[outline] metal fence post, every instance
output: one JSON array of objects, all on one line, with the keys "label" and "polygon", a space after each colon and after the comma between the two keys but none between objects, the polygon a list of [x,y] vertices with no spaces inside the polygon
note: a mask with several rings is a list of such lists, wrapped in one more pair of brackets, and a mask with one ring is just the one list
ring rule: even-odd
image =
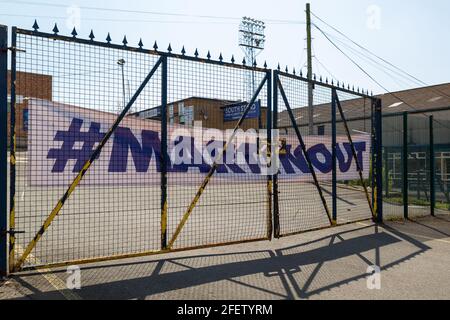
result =
[{"label": "metal fence post", "polygon": [[[272,176],[273,187],[272,185],[273,193],[273,203],[274,237],[279,239],[280,235],[280,231],[279,210],[279,203],[278,180],[278,173]],[[272,128],[276,130],[278,129],[278,80],[279,78],[278,71],[274,70],[273,73],[272,85],[273,85],[272,93],[273,97],[273,107],[272,124]],[[278,147],[278,141],[272,142],[277,149]],[[276,154],[278,157],[278,150],[273,150]]]},{"label": "metal fence post", "polygon": [[390,196],[389,191],[390,193],[389,178],[389,166],[388,155],[388,151],[385,147],[383,151],[384,165],[384,186],[386,198]]},{"label": "metal fence post", "polygon": [[375,179],[375,188],[373,192],[376,206],[376,216],[378,224],[383,222],[383,160],[383,152],[382,129],[382,103],[381,99],[375,99],[375,106],[374,111],[375,113],[374,118],[375,122],[374,126],[375,132],[374,139],[375,137],[375,143],[373,147],[374,157],[375,159],[372,165],[372,170],[376,170],[374,175]]},{"label": "metal fence post", "polygon": [[9,237],[9,270],[11,273],[14,267],[15,251],[15,224],[16,226],[15,217],[15,204],[16,182],[16,57],[17,47],[16,49],[17,41],[17,27],[12,27],[11,44],[12,48],[11,57],[11,76],[10,81],[11,91],[10,114],[10,164],[9,199],[10,203],[9,210],[9,228],[10,232]]},{"label": "metal fence post", "polygon": [[167,67],[168,61],[167,56],[163,56],[162,59],[161,94],[161,249],[164,250],[167,248],[167,222],[168,218],[167,191],[167,164],[168,160],[167,143],[167,97]]},{"label": "metal fence post", "polygon": [[409,199],[408,180],[408,113],[404,111],[403,116],[403,142],[402,159],[403,171],[402,169],[403,189],[403,195],[404,215],[404,219],[408,219],[409,214],[408,209],[409,205],[408,204]]},{"label": "metal fence post", "polygon": [[429,118],[429,131],[430,145],[430,149],[429,153],[430,153],[429,159],[430,163],[430,197],[431,215],[435,217],[435,200],[436,202],[435,195],[435,159],[434,138],[434,126],[433,124],[434,118],[432,114]]},{"label": "metal fence post", "polygon": [[332,99],[331,110],[332,116],[331,114],[332,124],[332,219],[336,224],[337,220],[337,166],[336,145],[337,141],[336,134],[337,136],[336,119],[336,97],[337,93],[334,87],[332,90]]},{"label": "metal fence post", "polygon": [[5,276],[8,272],[8,250],[7,241],[8,237],[7,198],[7,119],[7,106],[8,102],[7,97],[8,51],[8,33],[7,26],[0,25],[0,276]]},{"label": "metal fence post", "polygon": [[[267,74],[267,107],[266,112],[267,146],[267,153],[268,161],[272,158],[272,106],[272,71],[268,69]],[[272,175],[269,174],[267,177],[268,199],[268,214],[267,218],[268,225],[267,236],[270,240],[272,237],[273,229],[272,202],[273,182]],[[262,112],[260,103],[260,114],[259,118],[261,123]],[[272,165],[274,165],[270,162],[268,162]]]},{"label": "metal fence post", "polygon": [[[371,162],[369,173],[369,181],[371,188],[372,192],[371,193],[371,197],[372,203],[375,209],[377,204],[376,201],[376,177],[375,179],[376,174],[376,170],[375,166],[376,162],[375,145],[374,143],[375,137],[375,115],[374,111],[375,101],[374,99],[370,99],[370,126],[371,140],[370,153],[371,157],[370,164]],[[366,128],[365,121],[364,119],[364,128]],[[364,102],[364,107],[365,109],[366,102]]]}]

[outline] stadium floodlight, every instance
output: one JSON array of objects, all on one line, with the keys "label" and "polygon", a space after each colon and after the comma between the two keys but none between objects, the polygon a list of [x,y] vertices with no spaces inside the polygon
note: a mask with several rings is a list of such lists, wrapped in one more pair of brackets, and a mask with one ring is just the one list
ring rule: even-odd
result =
[{"label": "stadium floodlight", "polygon": [[[265,23],[262,21],[250,18],[251,17],[243,17],[240,24],[239,29],[239,45],[244,52],[246,61],[252,66],[255,64],[256,57],[264,50],[266,37],[265,36]],[[255,87],[255,79],[254,72],[250,75],[247,82],[248,84],[248,95],[250,98],[253,94]]]},{"label": "stadium floodlight", "polygon": [[265,42],[265,22],[246,17],[244,17],[241,22],[239,29],[239,46],[243,49],[245,53],[250,52],[254,54],[249,56],[250,60],[249,61],[253,62],[251,58],[255,58],[264,48]]}]

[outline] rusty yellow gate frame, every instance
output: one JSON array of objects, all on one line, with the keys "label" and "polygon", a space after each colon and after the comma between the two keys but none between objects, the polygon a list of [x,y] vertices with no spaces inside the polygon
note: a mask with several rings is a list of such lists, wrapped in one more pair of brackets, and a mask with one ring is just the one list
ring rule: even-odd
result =
[{"label": "rusty yellow gate frame", "polygon": [[[310,207],[304,208],[301,202],[304,197],[308,197],[308,184],[300,182],[280,182],[280,177],[274,177],[274,237],[279,238],[348,223],[352,223],[371,219],[376,222],[383,222],[382,207],[382,177],[381,104],[381,100],[369,95],[368,92],[362,92],[353,90],[340,85],[317,79],[315,75],[313,80],[303,77],[302,73],[298,74],[287,72],[282,72],[279,67],[274,72],[273,94],[274,98],[273,110],[274,118],[273,129],[285,129],[287,137],[289,136],[288,130],[293,130],[295,137],[299,144],[301,154],[311,176],[312,183],[322,205],[328,225],[326,225],[326,221],[316,222],[315,226],[305,226],[312,215],[319,216],[320,210],[314,210],[314,214],[307,212]],[[318,179],[297,120],[303,118],[299,106],[307,105],[306,88],[311,81],[319,101],[317,106],[321,107],[320,113],[332,111],[329,122],[322,122],[316,125],[329,125],[331,133],[331,173],[332,177],[329,182],[332,191],[328,191]],[[364,217],[349,217],[348,222],[338,221],[339,210],[337,205],[338,201],[337,182],[337,123],[341,123],[351,151],[350,158],[355,163],[358,176],[358,182],[362,187],[362,192],[368,206]],[[371,160],[371,175],[372,199],[366,182],[363,177],[362,165],[359,161],[349,126],[349,121],[344,113],[338,93],[342,93],[351,99],[371,102],[371,117],[360,119],[356,117],[350,119],[352,121],[371,120]],[[300,205],[295,214],[286,212],[281,206]],[[278,118],[282,111],[284,123],[280,127]],[[324,190],[330,195],[331,199],[325,199]],[[295,116],[291,104],[295,104],[297,113]],[[283,230],[281,224],[285,227],[289,224],[296,225]],[[279,111],[280,102],[286,109]],[[289,91],[289,97],[285,90],[285,84]],[[302,128],[306,130],[307,126],[303,123]],[[290,198],[296,196],[297,202]],[[332,202],[331,209],[327,201]],[[299,194],[292,195],[293,191]],[[286,137],[283,144],[286,145]],[[340,116],[339,121],[336,115]]]},{"label": "rusty yellow gate frame", "polygon": [[[264,220],[264,235],[238,236],[237,240],[231,240],[218,243],[205,241],[199,244],[189,245],[180,244],[180,236],[186,229],[188,222],[194,219],[197,208],[202,206],[200,200],[211,184],[228,147],[232,144],[252,108],[260,97],[265,95],[267,102],[266,120],[267,124],[266,151],[267,159],[278,158],[279,148],[279,140],[274,141],[274,136],[271,129],[277,129],[277,109],[279,93],[284,104],[312,176],[316,190],[330,226],[337,225],[335,200],[330,210],[324,195],[324,190],[319,182],[309,156],[305,142],[297,124],[289,100],[279,76],[287,76],[306,83],[310,80],[276,70],[260,68],[255,65],[236,64],[233,56],[230,63],[224,62],[221,54],[218,60],[212,60],[209,51],[206,59],[200,58],[197,49],[194,56],[187,56],[184,46],[180,54],[174,54],[170,45],[166,52],[159,51],[156,42],[152,50],[145,50],[141,40],[138,47],[129,47],[125,36],[122,45],[112,44],[109,34],[105,42],[96,41],[92,31],[88,39],[78,39],[76,29],[72,33],[72,37],[60,35],[56,25],[52,33],[39,32],[39,27],[36,22],[32,30],[13,28],[12,37],[11,70],[10,159],[10,173],[9,243],[9,272],[17,272],[31,268],[55,267],[144,256],[149,255],[230,244],[273,239],[272,235],[277,238],[284,236],[280,231],[279,216],[284,214],[279,206],[278,174],[268,174],[258,181],[264,181],[265,204],[267,208]],[[18,55],[27,55],[25,61],[28,68],[33,69],[34,57],[26,51],[34,45],[24,40],[18,44],[25,48],[18,48],[17,35],[25,36],[30,41],[37,38],[44,45],[59,42],[67,46],[84,47],[86,51],[100,49],[152,56],[156,60],[150,65],[141,64],[140,69],[145,68],[145,79],[139,81],[138,87],[100,140],[69,185],[55,204],[52,200],[50,213],[45,213],[45,219],[33,232],[34,236],[22,249],[17,242],[17,235],[26,230],[17,230],[17,219],[16,194],[17,155],[16,148],[17,77],[20,70],[16,63]],[[28,263],[32,253],[41,242],[43,236],[61,214],[63,209],[87,174],[125,118],[129,116],[133,107],[159,71],[161,84],[159,89],[161,144],[160,156],[161,163],[159,216],[160,240],[157,250],[145,250],[107,254],[103,256],[83,257],[65,260]],[[261,79],[251,98],[244,105],[243,111],[220,151],[215,155],[207,173],[202,179],[200,185],[195,185],[195,192],[187,203],[182,204],[182,214],[179,219],[171,213],[170,174],[168,149],[169,115],[168,100],[174,101],[177,94],[173,92],[178,89],[184,94],[185,87],[178,88],[180,80],[170,78],[169,73],[177,69],[183,74],[180,79],[190,79],[195,74],[205,75],[216,72],[220,83],[225,86],[234,75],[227,78],[226,70],[257,73]],[[343,89],[313,80],[314,85],[327,86],[332,92],[332,107],[338,109],[349,141],[352,148],[352,156],[356,162],[358,174],[373,218],[382,223],[381,160],[381,101],[363,94],[359,95],[371,99],[374,110],[373,144],[374,178],[372,182],[372,201],[359,164],[350,131],[337,92],[342,91],[357,95],[352,91]],[[230,88],[214,88],[211,84],[211,88],[205,87],[213,93]],[[171,233],[170,226],[177,226]],[[50,71],[52,62],[48,61]],[[121,62],[123,78],[123,62]]]},{"label": "rusty yellow gate frame", "polygon": [[[222,56],[217,60],[211,60],[210,55],[205,59],[199,57],[197,50],[194,56],[187,56],[183,47],[181,55],[173,54],[170,45],[166,53],[159,51],[156,42],[152,51],[143,49],[142,40],[139,44],[139,48],[129,47],[125,37],[122,45],[112,44],[109,34],[106,43],[95,41],[92,31],[90,35],[90,40],[80,39],[74,29],[71,37],[59,35],[56,25],[53,34],[40,32],[36,22],[32,31],[13,27],[13,46],[17,46],[17,35],[41,41],[48,41],[66,43],[70,45],[97,48],[112,49],[134,53],[153,55],[158,59],[133,95],[126,104],[82,167],[38,229],[33,238],[23,248],[16,242],[16,235],[25,231],[15,231],[17,217],[15,197],[16,185],[16,161],[11,161],[10,207],[9,230],[9,272],[16,272],[33,268],[55,267],[135,257],[214,246],[271,239],[272,235],[272,176],[268,175],[266,179],[266,204],[268,209],[265,220],[266,231],[264,236],[220,243],[207,243],[179,248],[174,248],[174,244],[182,231],[207,185],[217,169],[224,152],[218,155],[195,196],[178,224],[174,234],[168,239],[169,212],[168,179],[168,166],[169,158],[167,150],[168,132],[167,106],[169,93],[168,82],[168,73],[169,63],[175,65],[179,61],[195,64],[201,69],[203,65],[243,72],[257,72],[263,75],[263,80],[247,105],[242,116],[233,129],[233,133],[222,150],[225,151],[245,119],[250,109],[258,98],[262,89],[266,86],[267,108],[267,156],[271,156],[271,105],[272,101],[271,90],[271,77],[272,71],[266,68],[260,68],[255,65],[247,66],[245,61],[241,64],[236,64],[233,56],[230,63],[224,62]],[[96,160],[121,123],[129,114],[133,106],[155,74],[159,70],[161,77],[161,85],[160,89],[161,101],[161,214],[160,222],[161,246],[159,250],[141,251],[133,253],[114,254],[89,258],[74,259],[59,261],[41,262],[34,257],[32,253],[52,224],[60,215],[67,201],[72,198],[73,193],[78,187]],[[15,99],[16,91],[16,63],[17,55],[26,54],[28,39],[18,43],[25,47],[13,52],[12,56],[11,89],[12,98],[11,109],[11,160],[16,158],[16,143],[15,138],[16,126],[15,117],[17,112]],[[27,67],[32,67],[33,57],[26,56]]]},{"label": "rusty yellow gate frame", "polygon": [[[169,251],[173,246],[178,237],[193,211],[204,191],[217,169],[219,163],[222,159],[229,145],[234,139],[238,130],[246,118],[251,108],[254,104],[258,97],[262,89],[270,79],[270,73],[268,72],[262,81],[259,85],[250,101],[246,106],[244,111],[241,117],[235,126],[231,135],[228,140],[225,144],[222,150],[213,162],[211,168],[206,176],[192,201],[183,216],[169,242],[168,247]],[[270,193],[270,184],[268,187]]]},{"label": "rusty yellow gate frame", "polygon": [[147,76],[119,116],[111,127],[107,132],[93,153],[83,166],[82,170],[78,174],[65,192],[32,240],[28,245],[14,266],[13,272],[20,270],[23,264],[37,244],[43,235],[60,212],[66,202],[75,189],[80,183],[92,164],[98,157],[106,144],[112,135],[126,115],[147,84],[158,69],[161,64],[167,64],[167,56],[162,56],[151,70]]},{"label": "rusty yellow gate frame", "polygon": [[336,220],[332,216],[326,201],[324,197],[322,189],[317,178],[315,170],[313,166],[310,158],[304,141],[297,124],[289,102],[279,77],[278,73],[276,73],[275,78],[277,90],[279,90],[281,94],[284,103],[287,109],[291,123],[294,128],[297,138],[298,139],[304,156],[307,162],[310,171],[313,178],[314,184],[320,197],[323,206],[331,227],[336,225]]}]

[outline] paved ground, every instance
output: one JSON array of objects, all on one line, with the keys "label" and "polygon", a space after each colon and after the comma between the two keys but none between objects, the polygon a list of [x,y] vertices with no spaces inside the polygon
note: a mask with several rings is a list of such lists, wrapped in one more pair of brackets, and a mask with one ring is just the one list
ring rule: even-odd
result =
[{"label": "paved ground", "polygon": [[[115,186],[93,185],[80,185],[73,193],[35,248],[25,265],[31,266],[115,255],[155,251],[160,249],[161,190],[158,176],[151,178],[142,177],[141,186],[121,185],[119,178]],[[246,240],[266,238],[268,231],[268,199],[266,178],[261,176],[239,180],[222,179],[213,177],[174,245],[175,249]],[[16,204],[15,210],[16,230],[25,232],[16,235],[16,260],[33,238],[66,190],[67,185],[55,186],[39,186],[39,181],[27,167],[28,160],[25,153],[19,153],[17,159]],[[279,186],[280,225],[282,234],[316,229],[330,224],[318,193],[314,184],[280,179]],[[170,239],[201,184],[203,176],[190,174],[180,175],[168,174],[168,235]],[[370,218],[370,211],[364,194],[361,189],[339,185],[337,203],[339,224]],[[322,185],[327,206],[331,209],[332,197],[330,183],[323,180]],[[95,163],[91,170],[96,170]]]},{"label": "paved ground", "polygon": [[[430,217],[418,219],[414,222],[388,222],[384,227],[378,227],[369,222],[353,224],[304,234],[267,242],[261,242],[135,259],[82,266],[82,289],[75,291],[64,290],[68,275],[65,270],[30,272],[14,276],[0,287],[0,299],[384,299],[450,299],[450,215],[441,215],[435,218]],[[381,290],[367,290],[367,266],[375,264],[381,267]]]}]

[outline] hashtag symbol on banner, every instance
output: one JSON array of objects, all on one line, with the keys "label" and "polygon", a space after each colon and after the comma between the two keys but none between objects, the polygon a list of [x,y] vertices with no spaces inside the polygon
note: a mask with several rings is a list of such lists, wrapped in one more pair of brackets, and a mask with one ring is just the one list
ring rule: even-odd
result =
[{"label": "hashtag symbol on banner", "polygon": [[[80,172],[86,162],[91,156],[94,150],[94,146],[103,139],[104,134],[100,132],[100,123],[91,122],[89,130],[85,132],[81,131],[83,120],[75,118],[74,117],[68,130],[69,131],[57,131],[57,132],[53,140],[62,142],[61,148],[57,149],[50,149],[47,156],[48,159],[56,159],[51,173],[59,173],[64,172],[67,164],[69,160],[76,160],[73,170],[74,174]],[[81,149],[75,149],[75,143],[79,142],[83,143]]]}]

